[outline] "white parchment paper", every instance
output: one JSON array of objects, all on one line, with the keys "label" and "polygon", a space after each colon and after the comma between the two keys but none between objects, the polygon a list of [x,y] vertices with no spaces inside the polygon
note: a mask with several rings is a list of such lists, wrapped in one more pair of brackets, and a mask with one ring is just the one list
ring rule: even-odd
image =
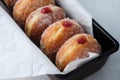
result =
[{"label": "white parchment paper", "polygon": [[[80,59],[70,63],[65,69],[63,72],[60,72],[54,64],[44,55],[40,49],[35,46],[25,34],[14,21],[4,10],[1,6],[0,9],[0,36],[1,34],[0,41],[0,79],[14,78],[27,77],[35,76],[39,75],[54,74],[65,74],[69,72],[79,66],[94,58],[98,56],[98,54],[93,53],[89,52],[90,57],[82,59]],[[56,0],[57,2],[67,13],[72,18],[76,20],[82,25],[83,25],[88,33],[93,34],[92,31],[92,18],[90,14],[79,4],[78,4],[77,0]]]},{"label": "white parchment paper", "polygon": [[5,11],[0,7],[0,39],[0,79],[6,78],[10,78],[23,77],[39,75],[46,74],[46,73],[48,74],[59,73],[59,71],[54,64],[52,64],[50,60],[32,43],[19,27]]}]

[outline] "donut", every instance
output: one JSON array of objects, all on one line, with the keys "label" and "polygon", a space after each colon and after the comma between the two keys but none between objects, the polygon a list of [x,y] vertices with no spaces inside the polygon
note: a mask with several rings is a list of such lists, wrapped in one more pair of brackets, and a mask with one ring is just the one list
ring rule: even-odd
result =
[{"label": "donut", "polygon": [[64,18],[65,18],[65,13],[63,9],[59,7],[52,5],[46,5],[48,6],[41,7],[36,10],[29,15],[26,21],[25,27],[25,31],[26,33],[34,43],[39,44],[40,44],[40,39],[43,32],[49,25],[55,22]]},{"label": "donut", "polygon": [[54,62],[56,54],[56,53],[63,43],[68,39],[74,35],[80,33],[84,33],[84,29],[74,20],[72,19],[66,18],[61,20],[60,20],[54,23],[47,28],[44,32],[41,37],[40,46],[41,49],[48,57],[49,58]]},{"label": "donut", "polygon": [[3,1],[8,8],[12,11],[13,9],[13,7],[17,0],[3,0]]},{"label": "donut", "polygon": [[24,31],[24,28],[26,19],[30,13],[40,7],[50,4],[55,4],[54,1],[55,0],[18,0],[15,4],[13,11],[13,17],[15,20],[20,26]]},{"label": "donut", "polygon": [[101,47],[97,40],[92,36],[88,34],[82,33],[84,34],[77,34],[67,40],[62,46],[57,53],[56,58],[56,64],[59,69],[59,70],[63,71],[67,64],[71,63],[70,62],[75,60],[84,58],[89,57],[88,51],[89,52],[93,52],[99,54],[100,54],[101,50]]}]

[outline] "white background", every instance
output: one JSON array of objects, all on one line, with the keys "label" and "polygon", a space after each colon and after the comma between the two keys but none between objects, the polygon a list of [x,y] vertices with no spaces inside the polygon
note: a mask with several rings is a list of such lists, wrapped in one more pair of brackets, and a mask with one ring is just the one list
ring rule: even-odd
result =
[{"label": "white background", "polygon": [[[97,22],[107,30],[113,37],[117,39],[120,44],[120,0],[79,0],[82,5],[90,12]],[[117,51],[117,52],[110,56],[110,57],[104,67],[102,68],[97,72],[90,76],[85,79],[86,80],[120,80],[120,50]]]}]

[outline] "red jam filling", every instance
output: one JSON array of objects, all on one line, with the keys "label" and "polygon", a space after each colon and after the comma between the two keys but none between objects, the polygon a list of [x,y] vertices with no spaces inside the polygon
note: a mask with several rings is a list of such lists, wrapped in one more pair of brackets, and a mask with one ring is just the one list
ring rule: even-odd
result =
[{"label": "red jam filling", "polygon": [[83,44],[87,42],[87,40],[85,36],[83,36],[77,39],[78,44]]},{"label": "red jam filling", "polygon": [[63,24],[63,26],[68,28],[72,26],[74,24],[72,22],[68,21],[64,21]]},{"label": "red jam filling", "polygon": [[48,7],[44,7],[43,9],[42,7],[41,13],[45,13],[43,14],[47,13],[50,13],[52,10]]}]

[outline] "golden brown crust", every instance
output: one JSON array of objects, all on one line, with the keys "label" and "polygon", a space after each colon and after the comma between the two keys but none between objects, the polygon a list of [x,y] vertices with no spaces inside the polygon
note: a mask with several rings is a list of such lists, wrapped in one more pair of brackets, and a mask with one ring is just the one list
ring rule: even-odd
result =
[{"label": "golden brown crust", "polygon": [[18,0],[15,5],[13,10],[13,14],[14,18],[18,24],[23,28],[21,29],[24,29],[25,21],[29,14],[33,11],[42,6],[50,4],[54,4],[54,0]]},{"label": "golden brown crust", "polygon": [[17,0],[3,0],[7,7],[11,10],[13,10],[13,6],[14,6]]},{"label": "golden brown crust", "polygon": [[[56,22],[48,27],[42,35],[41,38],[41,43],[40,41],[41,48],[48,57],[53,61],[55,60],[56,53],[63,43],[68,39],[74,35],[79,33],[83,33],[84,31],[82,27],[74,20],[66,18],[67,19],[63,19],[61,20]],[[70,22],[66,25],[68,25],[68,27],[64,27],[63,24],[65,22]]]},{"label": "golden brown crust", "polygon": [[[38,42],[40,42],[40,38],[44,30],[51,24],[57,21],[58,20],[65,18],[65,13],[63,9],[59,7],[52,5],[49,5],[42,7],[36,10],[30,14],[26,21],[25,30],[25,31],[27,34],[31,39],[31,40],[37,44],[41,44]],[[51,12],[49,13],[45,13],[47,14],[41,13],[42,8],[43,9],[47,7],[50,8]]]},{"label": "golden brown crust", "polygon": [[[88,51],[89,52],[99,53],[98,54],[101,52],[101,47],[100,45],[95,38],[94,39],[91,35],[85,34],[78,34],[74,36],[67,40],[62,46],[57,53],[56,60],[56,64],[58,68],[62,71],[66,66],[68,64],[72,61],[76,60],[77,59],[88,57],[89,57]],[[80,39],[81,39],[81,41],[77,40]]]}]

